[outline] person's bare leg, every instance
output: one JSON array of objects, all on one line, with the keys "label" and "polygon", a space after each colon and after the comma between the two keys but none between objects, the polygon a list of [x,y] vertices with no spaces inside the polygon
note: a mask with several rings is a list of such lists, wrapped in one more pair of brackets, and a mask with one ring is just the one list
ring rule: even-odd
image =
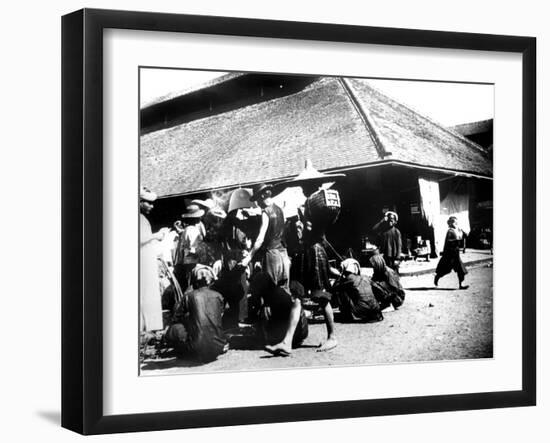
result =
[{"label": "person's bare leg", "polygon": [[338,343],[335,335],[334,320],[334,314],[330,302],[327,302],[324,307],[324,313],[325,321],[327,329],[327,339],[317,350],[317,352],[324,352],[332,349],[336,347]]},{"label": "person's bare leg", "polygon": [[266,345],[265,350],[273,354],[278,355],[289,356],[292,352],[292,340],[297,326],[300,319],[301,309],[301,303],[299,299],[293,301],[289,317],[289,324],[285,336],[282,341],[274,345]]}]

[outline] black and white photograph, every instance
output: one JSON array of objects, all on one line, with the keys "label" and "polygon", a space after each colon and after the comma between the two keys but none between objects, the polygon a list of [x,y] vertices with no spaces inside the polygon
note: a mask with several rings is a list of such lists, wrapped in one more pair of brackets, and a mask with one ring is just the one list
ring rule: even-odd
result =
[{"label": "black and white photograph", "polygon": [[544,227],[550,215],[550,157],[542,142],[550,139],[550,28],[545,3],[464,0],[450,5],[432,0],[380,2],[221,1],[33,1],[5,3],[2,32],[2,216],[4,361],[1,378],[4,441],[73,443],[93,435],[93,442],[171,443],[330,442],[354,438],[381,443],[547,442],[550,386],[543,378],[550,369],[549,281],[544,272],[550,264],[550,231]]},{"label": "black and white photograph", "polygon": [[139,295],[139,367],[141,376],[205,372],[242,371],[485,359],[493,359],[493,144],[494,84],[248,72],[226,72],[156,67],[139,67]]}]

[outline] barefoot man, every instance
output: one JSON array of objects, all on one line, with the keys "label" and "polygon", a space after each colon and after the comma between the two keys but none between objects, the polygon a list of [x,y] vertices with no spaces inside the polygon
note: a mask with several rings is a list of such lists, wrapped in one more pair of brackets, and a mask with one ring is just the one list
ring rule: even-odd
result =
[{"label": "barefoot man", "polygon": [[317,352],[322,352],[330,350],[336,347],[338,343],[336,337],[334,325],[334,316],[331,304],[331,287],[329,279],[330,273],[328,258],[325,247],[325,236],[324,232],[316,227],[315,223],[308,220],[308,211],[306,210],[305,220],[306,219],[304,235],[304,287],[311,292],[311,299],[319,304],[323,310],[327,332],[327,340],[318,347]]},{"label": "barefoot man", "polygon": [[312,300],[318,303],[323,310],[327,332],[327,340],[318,347],[317,352],[327,351],[336,347],[338,343],[336,337],[334,325],[334,316],[331,304],[331,287],[329,279],[331,272],[325,247],[326,241],[325,232],[329,225],[335,222],[339,211],[339,197],[336,191],[330,191],[338,197],[338,206],[336,211],[322,211],[328,207],[318,209],[318,192],[324,184],[325,189],[330,188],[334,181],[345,176],[341,174],[325,174],[316,170],[308,159],[303,171],[295,178],[281,184],[279,188],[300,186],[306,199],[302,213],[302,217],[304,229],[303,236],[303,255],[301,277],[305,290],[310,292]]},{"label": "barefoot man", "polygon": [[[261,219],[261,227],[250,254],[241,261],[241,265],[246,267],[259,252],[262,256],[262,272],[266,274],[274,287],[280,287],[290,295],[289,283],[290,263],[286,248],[283,243],[285,224],[283,210],[272,201],[272,185],[261,184],[255,187],[251,200],[257,202],[262,210]],[[274,345],[268,345],[264,348],[273,355],[289,356],[292,352],[292,339],[300,318],[301,306],[300,300],[296,299],[292,301],[287,331],[282,341]]]}]

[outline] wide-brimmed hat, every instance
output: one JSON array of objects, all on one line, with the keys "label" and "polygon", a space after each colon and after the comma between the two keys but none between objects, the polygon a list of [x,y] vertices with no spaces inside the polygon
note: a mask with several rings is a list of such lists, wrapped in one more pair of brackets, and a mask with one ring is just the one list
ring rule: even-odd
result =
[{"label": "wide-brimmed hat", "polygon": [[153,202],[157,199],[157,195],[153,192],[151,191],[147,188],[142,186],[140,190],[140,196],[139,194],[140,199],[145,201],[152,202]]},{"label": "wide-brimmed hat", "polygon": [[182,214],[182,218],[198,218],[203,216],[205,212],[204,210],[200,209],[198,205],[192,204],[188,206],[187,205],[186,211]]},{"label": "wide-brimmed hat", "polygon": [[263,192],[267,191],[268,190],[272,191],[273,190],[273,186],[269,184],[262,183],[253,187],[252,194],[250,198],[251,201],[257,201]]},{"label": "wide-brimmed hat", "polygon": [[210,198],[209,198],[205,200],[197,199],[193,199],[190,203],[190,204],[199,206],[200,209],[207,210],[214,208],[215,204],[214,200]]},{"label": "wide-brimmed hat", "polygon": [[257,206],[255,202],[251,200],[252,194],[252,190],[245,188],[240,188],[233,191],[230,197],[228,211],[230,213],[235,210],[239,209],[255,207]]},{"label": "wide-brimmed hat", "polygon": [[345,174],[339,173],[324,173],[319,171],[313,167],[312,163],[309,159],[305,161],[305,169],[292,179],[282,182],[277,185],[277,188],[281,188],[308,185],[313,185],[320,186],[323,184],[333,182],[341,178],[345,177]]}]

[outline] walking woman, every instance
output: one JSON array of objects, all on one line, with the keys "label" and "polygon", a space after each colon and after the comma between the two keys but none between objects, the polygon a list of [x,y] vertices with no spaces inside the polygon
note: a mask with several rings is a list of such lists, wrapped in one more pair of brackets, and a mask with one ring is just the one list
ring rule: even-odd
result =
[{"label": "walking woman", "polygon": [[437,266],[434,281],[435,286],[437,286],[440,278],[448,274],[453,270],[457,273],[459,284],[459,289],[467,289],[468,285],[463,284],[465,276],[467,273],[465,266],[460,257],[460,251],[463,238],[463,232],[458,227],[458,221],[456,217],[452,216],[447,221],[449,228],[446,235],[443,253],[441,258]]}]

